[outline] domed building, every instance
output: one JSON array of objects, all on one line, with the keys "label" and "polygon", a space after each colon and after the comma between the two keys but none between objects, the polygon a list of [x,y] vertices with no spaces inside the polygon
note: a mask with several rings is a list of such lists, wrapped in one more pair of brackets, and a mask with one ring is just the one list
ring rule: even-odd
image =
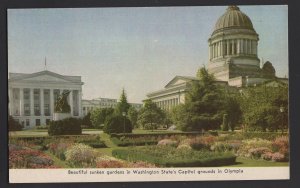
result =
[{"label": "domed building", "polygon": [[242,86],[244,85],[260,83],[275,76],[275,71],[271,75],[268,71],[267,73],[260,68],[260,61],[258,57],[258,46],[259,36],[255,30],[251,21],[251,19],[236,6],[229,6],[226,11],[217,21],[211,36],[208,41],[209,43],[209,56],[208,71],[213,74],[217,80],[228,81],[228,84],[232,86]]}]

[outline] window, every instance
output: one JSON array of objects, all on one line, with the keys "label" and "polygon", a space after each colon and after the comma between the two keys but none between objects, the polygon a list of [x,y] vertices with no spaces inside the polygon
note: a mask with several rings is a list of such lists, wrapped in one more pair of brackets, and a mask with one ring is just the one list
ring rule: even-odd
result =
[{"label": "window", "polygon": [[24,115],[26,116],[30,116],[30,104],[24,104]]},{"label": "window", "polygon": [[45,112],[44,110],[45,116],[50,116],[50,105],[48,104],[44,104],[44,108]]},{"label": "window", "polygon": [[30,126],[30,120],[28,119],[26,119],[26,126]]},{"label": "window", "polygon": [[35,116],[39,116],[40,114],[40,105],[38,104],[34,104],[34,114]]},{"label": "window", "polygon": [[40,126],[40,119],[36,119],[36,126]]}]

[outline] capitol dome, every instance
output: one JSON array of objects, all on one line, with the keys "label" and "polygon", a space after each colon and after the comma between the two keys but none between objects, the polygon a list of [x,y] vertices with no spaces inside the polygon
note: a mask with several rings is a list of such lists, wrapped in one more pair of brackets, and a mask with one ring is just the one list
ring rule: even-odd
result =
[{"label": "capitol dome", "polygon": [[239,7],[235,6],[229,6],[226,11],[218,20],[215,25],[214,30],[215,31],[217,31],[223,29],[232,28],[237,29],[235,28],[247,29],[255,31],[253,27],[252,23],[250,19],[247,15],[240,11]]}]

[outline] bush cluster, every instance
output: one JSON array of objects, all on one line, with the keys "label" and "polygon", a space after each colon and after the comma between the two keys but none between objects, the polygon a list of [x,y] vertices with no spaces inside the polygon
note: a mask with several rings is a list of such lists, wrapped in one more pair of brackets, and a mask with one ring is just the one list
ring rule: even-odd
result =
[{"label": "bush cluster", "polygon": [[130,138],[123,137],[119,138],[113,137],[111,139],[113,143],[117,145],[118,146],[124,147],[129,146],[138,146],[153,145],[157,144],[157,139],[149,137]]},{"label": "bush cluster", "polygon": [[139,161],[145,161],[159,166],[170,167],[185,167],[208,166],[218,166],[234,164],[236,159],[235,155],[231,153],[222,153],[206,151],[203,150],[199,151],[183,149],[177,149],[173,147],[167,146],[150,146],[141,148],[135,149],[136,148],[123,149],[116,149],[112,151],[113,156],[122,159],[128,160],[132,162]]},{"label": "bush cluster", "polygon": [[65,151],[66,160],[71,166],[76,167],[88,167],[92,165],[95,161],[96,158],[94,150],[91,147],[84,144],[78,143],[80,144],[75,144]]},{"label": "bush cluster", "polygon": [[129,119],[120,115],[114,115],[116,116],[112,116],[107,119],[104,126],[103,131],[108,134],[117,133],[131,133],[133,128],[131,123]]},{"label": "bush cluster", "polygon": [[48,133],[50,136],[57,135],[78,135],[82,134],[81,121],[80,119],[74,118],[67,118],[62,120],[56,121],[51,121],[49,126]]}]

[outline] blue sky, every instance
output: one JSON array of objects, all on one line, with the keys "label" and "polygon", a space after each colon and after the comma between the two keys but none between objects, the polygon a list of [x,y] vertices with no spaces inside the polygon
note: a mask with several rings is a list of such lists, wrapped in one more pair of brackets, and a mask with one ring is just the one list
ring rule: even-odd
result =
[{"label": "blue sky", "polygon": [[[81,75],[83,83],[83,99],[90,99],[98,97],[119,98],[122,89],[124,86],[129,102],[139,102],[146,98],[146,93],[161,89],[176,75],[192,76],[196,74],[197,69],[208,62],[208,41],[217,20],[225,11],[227,6],[217,6],[211,7],[206,6],[202,7],[168,7],[108,8],[38,9],[8,9],[8,71],[31,73],[44,70],[44,60],[47,56],[47,70],[66,75]],[[275,67],[277,76],[283,77],[288,74],[288,6],[274,5],[272,6],[239,6],[241,10],[249,16],[259,37],[258,57],[271,62]]]}]

